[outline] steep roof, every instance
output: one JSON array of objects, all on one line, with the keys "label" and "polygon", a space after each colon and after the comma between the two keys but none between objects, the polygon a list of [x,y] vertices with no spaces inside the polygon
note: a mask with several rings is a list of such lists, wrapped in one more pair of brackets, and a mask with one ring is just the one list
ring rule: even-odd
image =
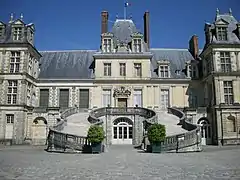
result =
[{"label": "steep roof", "polygon": [[132,34],[138,32],[136,27],[132,20],[118,19],[117,19],[114,24],[112,28],[112,31],[115,45],[117,43],[123,43],[127,44],[132,41],[130,40],[132,39],[131,36]]},{"label": "steep roof", "polygon": [[97,51],[91,50],[77,50],[75,51],[47,51],[39,52],[42,54],[42,58],[40,60],[41,67],[39,68],[41,69],[40,73],[39,78],[44,79],[88,79],[92,78],[92,72],[89,68],[93,60],[93,56],[92,55]]},{"label": "steep roof", "polygon": [[[41,67],[39,68],[41,69],[39,78],[42,79],[91,79],[93,76],[92,71],[89,67],[93,61],[93,54],[98,51],[92,50],[77,50],[75,51],[45,51],[41,52],[42,56],[40,60]],[[157,68],[157,61],[162,60],[167,60],[170,62],[171,78],[185,78],[184,72],[179,74],[181,75],[177,75],[175,71],[178,70],[182,71],[185,67],[185,62],[189,61],[193,59],[191,55],[187,49],[166,49],[161,48],[157,49],[150,49],[153,54],[152,65],[152,70],[151,68],[153,78],[157,78],[157,74],[153,71]]]}]

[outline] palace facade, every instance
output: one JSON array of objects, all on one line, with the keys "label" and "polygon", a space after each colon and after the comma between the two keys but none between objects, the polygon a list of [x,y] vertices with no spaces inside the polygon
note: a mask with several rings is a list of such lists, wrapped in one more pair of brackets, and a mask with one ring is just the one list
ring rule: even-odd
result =
[{"label": "palace facade", "polygon": [[[22,18],[14,20],[12,16],[8,23],[0,22],[0,140],[4,142],[10,142],[14,144],[35,143],[35,138],[40,136],[46,139],[48,127],[54,125],[59,117],[61,111],[70,107],[77,107],[85,113],[95,108],[110,106],[117,107],[128,107],[139,106],[161,111],[166,111],[168,107],[177,107],[183,110],[192,122],[202,126],[202,135],[206,144],[235,144],[240,143],[240,37],[240,24],[231,13],[221,14],[217,11],[214,22],[205,24],[205,47],[199,52],[198,45],[198,38],[194,35],[189,42],[189,49],[176,49],[150,48],[150,41],[149,11],[144,13],[144,32],[139,32],[132,19],[117,19],[110,29],[108,23],[108,12],[104,11],[101,14],[101,36],[100,49],[96,50],[43,51],[39,52],[34,45],[34,36],[35,28],[34,24],[25,24]],[[44,117],[45,121],[39,122],[37,117]]]}]

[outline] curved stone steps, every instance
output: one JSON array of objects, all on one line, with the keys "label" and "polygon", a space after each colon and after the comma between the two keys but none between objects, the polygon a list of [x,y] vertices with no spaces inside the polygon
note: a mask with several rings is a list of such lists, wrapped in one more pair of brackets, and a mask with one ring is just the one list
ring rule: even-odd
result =
[{"label": "curved stone steps", "polygon": [[166,112],[157,112],[159,121],[159,123],[165,125],[166,129],[166,135],[169,136],[175,135],[187,132],[187,131],[182,128],[181,125],[177,125],[179,122],[179,118],[177,116],[170,114]]},{"label": "curved stone steps", "polygon": [[[67,118],[67,122],[65,127],[64,128],[63,132],[76,135],[82,136],[86,136],[88,130],[91,125],[88,121],[87,119],[89,115],[89,113],[83,112],[75,114],[74,114],[68,117]],[[155,112],[158,114],[159,123],[160,123],[166,126],[166,135],[169,136],[170,136],[187,132],[187,131],[180,127],[182,126],[176,124],[180,123],[179,122],[179,118],[173,115],[163,111],[159,112]]]},{"label": "curved stone steps", "polygon": [[68,117],[67,118],[66,126],[64,128],[63,132],[80,136],[87,136],[87,132],[91,124],[88,121],[88,119],[89,113],[82,112],[80,113],[74,114]]}]

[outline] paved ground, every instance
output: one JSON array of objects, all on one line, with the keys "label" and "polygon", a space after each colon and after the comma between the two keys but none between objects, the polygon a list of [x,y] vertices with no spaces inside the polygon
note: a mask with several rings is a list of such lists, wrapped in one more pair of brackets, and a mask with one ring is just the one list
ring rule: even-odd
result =
[{"label": "paved ground", "polygon": [[10,180],[14,179],[21,180],[141,180],[166,180],[170,179],[177,180],[240,180],[240,147],[208,147],[205,151],[200,153],[158,154],[141,153],[129,146],[112,146],[107,153],[97,154],[66,154],[48,153],[43,151],[42,147],[17,146],[0,148],[0,180]]}]

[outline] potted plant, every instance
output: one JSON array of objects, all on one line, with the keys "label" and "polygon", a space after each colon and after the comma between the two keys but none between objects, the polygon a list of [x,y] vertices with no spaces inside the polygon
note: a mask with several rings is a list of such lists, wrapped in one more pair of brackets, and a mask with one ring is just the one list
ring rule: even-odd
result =
[{"label": "potted plant", "polygon": [[101,153],[102,151],[102,142],[104,139],[104,131],[102,126],[94,125],[90,126],[90,127],[88,131],[87,138],[91,144],[91,147],[92,153]]},{"label": "potted plant", "polygon": [[161,153],[161,142],[163,142],[166,136],[166,130],[164,125],[160,124],[155,124],[151,125],[148,129],[147,135],[148,137],[149,143],[150,141],[151,149],[152,153]]}]

